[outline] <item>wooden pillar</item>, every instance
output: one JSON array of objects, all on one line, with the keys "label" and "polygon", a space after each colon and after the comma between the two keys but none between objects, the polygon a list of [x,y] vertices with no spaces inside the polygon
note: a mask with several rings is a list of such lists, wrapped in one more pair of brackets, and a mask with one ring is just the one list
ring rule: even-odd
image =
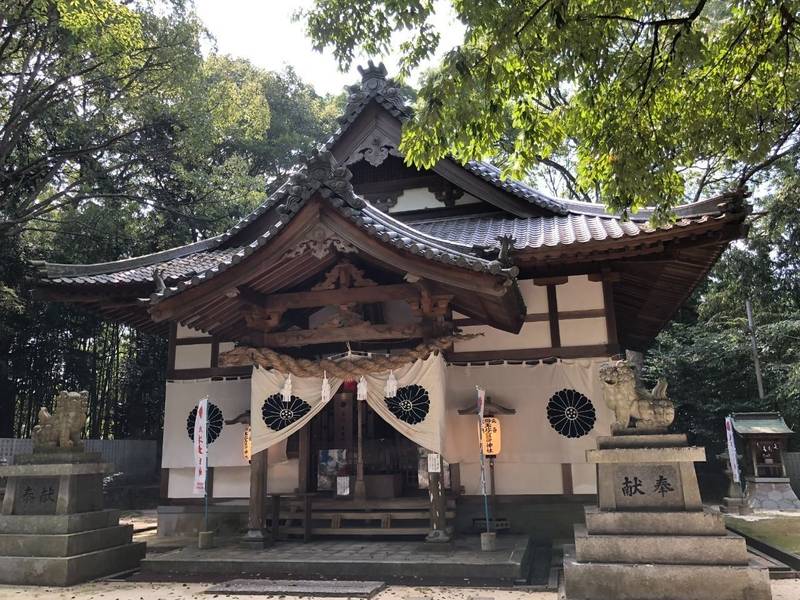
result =
[{"label": "wooden pillar", "polygon": [[274,543],[279,539],[279,524],[280,520],[281,498],[281,494],[273,494],[272,497],[271,529],[271,538]]},{"label": "wooden pillar", "polygon": [[248,517],[248,530],[243,539],[242,544],[254,549],[262,549],[268,546],[271,542],[265,528],[265,506],[267,479],[267,450],[265,449],[252,455],[250,465],[250,491]]},{"label": "wooden pillar", "polygon": [[363,441],[363,433],[364,407],[365,401],[357,400],[357,430],[356,434],[357,440],[357,465],[355,486],[354,495],[355,498],[361,500],[365,499],[366,495],[365,491],[364,472]]},{"label": "wooden pillar", "polygon": [[303,496],[303,504],[304,514],[303,525],[304,523],[303,540],[305,544],[312,540],[312,498],[313,500],[312,494],[308,493]]},{"label": "wooden pillar", "polygon": [[310,430],[311,425],[309,421],[298,433],[298,490],[301,494],[310,492],[309,480],[311,468],[311,453]]},{"label": "wooden pillar", "polygon": [[438,461],[438,472],[431,472],[429,468],[429,489],[431,520],[431,529],[429,533],[426,537],[426,542],[442,543],[451,541],[451,534],[446,522],[447,500],[444,485],[444,479],[441,472],[442,468],[442,460],[440,455],[436,455],[435,461]]}]

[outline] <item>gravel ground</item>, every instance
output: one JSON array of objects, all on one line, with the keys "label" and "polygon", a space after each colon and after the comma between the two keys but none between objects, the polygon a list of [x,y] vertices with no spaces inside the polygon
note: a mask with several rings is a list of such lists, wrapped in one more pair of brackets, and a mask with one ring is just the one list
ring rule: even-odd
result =
[{"label": "gravel ground", "polygon": [[[0,586],[0,600],[79,600],[209,600],[213,598],[228,600],[248,600],[272,598],[286,600],[293,598],[288,596],[273,596],[219,595],[202,593],[213,584],[96,582],[65,589],[12,586]],[[530,592],[510,590],[440,587],[414,587],[392,586],[375,595],[372,600],[556,600],[557,595],[553,593]]]},{"label": "gravel ground", "polygon": [[[202,592],[211,584],[152,583],[111,582],[96,582],[65,589],[9,586],[0,586],[0,600],[86,600],[208,600],[215,597],[224,600],[254,600],[255,596],[229,596],[207,595]],[[437,587],[414,587],[392,586],[375,596],[375,600],[557,600],[557,593],[531,592],[504,589]],[[800,580],[778,580],[772,582],[773,600],[797,600],[800,596]],[[277,600],[289,600],[288,596],[272,596]],[[260,599],[271,598],[267,596],[256,596]]]}]

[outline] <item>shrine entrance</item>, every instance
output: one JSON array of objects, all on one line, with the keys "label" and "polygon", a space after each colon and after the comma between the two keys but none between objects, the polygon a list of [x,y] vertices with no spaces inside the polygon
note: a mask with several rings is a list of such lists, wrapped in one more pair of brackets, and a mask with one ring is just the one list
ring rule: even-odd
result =
[{"label": "shrine entrance", "polygon": [[342,391],[334,396],[325,408],[310,422],[311,456],[308,475],[309,489],[322,497],[358,499],[387,499],[405,497],[427,498],[427,451],[404,436],[378,415],[367,403],[356,401],[354,392]]},{"label": "shrine entrance", "polygon": [[[327,405],[300,431],[300,480],[306,491],[297,498],[286,498],[280,510],[280,529],[291,535],[316,536],[418,536],[429,534],[431,529],[431,501],[429,493],[428,451],[407,438],[391,426],[364,401],[356,401],[356,395],[344,384]],[[455,518],[455,498],[444,499],[445,518]],[[451,477],[449,467],[444,470],[446,486],[449,492]]]}]

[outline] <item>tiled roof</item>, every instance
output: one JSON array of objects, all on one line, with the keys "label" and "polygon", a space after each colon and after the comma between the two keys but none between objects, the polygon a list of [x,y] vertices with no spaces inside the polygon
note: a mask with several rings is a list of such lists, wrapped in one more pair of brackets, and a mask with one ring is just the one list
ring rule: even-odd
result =
[{"label": "tiled roof", "polygon": [[[406,103],[397,83],[387,77],[387,70],[383,64],[376,65],[370,60],[367,68],[358,67],[363,79],[361,83],[348,86],[348,98],[344,113],[338,118],[339,128],[324,144],[325,150],[331,150],[337,141],[342,137],[359,115],[367,106],[373,100],[402,122],[411,118],[413,111]],[[499,189],[514,195],[539,207],[558,214],[565,214],[566,210],[559,200],[547,196],[515,180],[501,178],[499,169],[492,164],[482,161],[472,160],[461,166],[471,173],[486,181]]]},{"label": "tiled roof", "polygon": [[567,210],[560,200],[548,196],[514,179],[502,178],[500,169],[488,162],[472,160],[462,166],[470,172],[497,187],[535,205],[548,210],[556,214],[567,214]]},{"label": "tiled roof", "polygon": [[[348,168],[336,164],[329,150],[370,101],[375,101],[400,120],[409,119],[410,113],[396,83],[386,77],[386,67],[371,63],[362,70],[362,82],[349,88],[347,107],[340,120],[340,130],[326,142],[325,149],[299,167],[278,190],[227,232],[204,241],[145,256],[94,265],[67,265],[37,262],[41,281],[54,284],[141,284],[154,281],[157,270],[167,287],[151,296],[157,301],[210,278],[237,263],[272,239],[314,193],[319,192],[344,215],[370,234],[396,247],[444,264],[514,278],[517,269],[505,267],[496,260],[487,259],[485,249],[499,248],[498,236],[509,235],[515,238],[515,248],[535,248],[637,236],[654,231],[646,222],[652,212],[643,210],[626,221],[607,213],[602,205],[560,200],[549,197],[517,181],[501,178],[499,169],[485,162],[471,161],[463,166],[467,171],[501,189],[560,216],[517,218],[501,215],[422,220],[404,223],[378,210],[353,193]],[[725,205],[720,205],[720,198],[677,208],[680,220],[666,228],[684,227],[725,213]],[[261,224],[259,231],[245,243],[232,238],[257,221]]]},{"label": "tiled roof", "polygon": [[[49,263],[38,263],[41,275],[51,284],[112,284],[145,283],[154,282],[154,271],[159,271],[162,278],[167,284],[185,279],[210,268],[229,258],[238,248],[199,251],[184,256],[163,260],[156,260],[151,264],[126,268],[125,261],[118,261],[118,263],[107,263],[108,271],[104,273],[89,273],[80,271],[81,265],[68,265],[71,269],[63,273],[58,272],[62,266]],[[86,265],[86,267],[93,267],[96,265]]]},{"label": "tiled roof", "polygon": [[495,248],[501,246],[496,239],[500,236],[510,236],[515,239],[514,248],[519,249],[531,249],[637,236],[661,230],[669,230],[707,221],[711,217],[685,218],[656,229],[646,222],[623,221],[619,218],[574,214],[562,217],[511,218],[503,216],[475,216],[414,222],[409,224],[417,230],[433,236],[468,246]]},{"label": "tiled roof", "polygon": [[207,269],[162,291],[151,294],[151,301],[156,302],[210,279],[241,261],[271,240],[299,211],[309,198],[317,192],[326,199],[342,214],[367,232],[403,250],[423,256],[429,259],[462,268],[499,275],[512,279],[518,274],[517,267],[505,267],[495,260],[489,260],[469,253],[469,248],[435,238],[406,225],[383,213],[355,195],[349,181],[351,174],[345,167],[338,165],[330,152],[325,151],[315,155],[257,210],[262,214],[273,208],[278,218],[252,242],[245,246],[233,249],[232,253]]}]

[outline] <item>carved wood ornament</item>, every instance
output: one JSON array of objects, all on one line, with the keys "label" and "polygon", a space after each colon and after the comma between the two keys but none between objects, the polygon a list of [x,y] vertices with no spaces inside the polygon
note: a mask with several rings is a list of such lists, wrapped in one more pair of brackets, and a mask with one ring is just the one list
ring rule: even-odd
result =
[{"label": "carved wood ornament", "polygon": [[[380,285],[352,263],[344,261],[337,264],[326,273],[321,281],[307,291],[263,295],[241,287],[235,290],[235,295],[246,305],[242,312],[248,327],[256,333],[254,338],[262,345],[269,347],[287,347],[336,342],[394,339],[407,339],[426,338],[449,334],[453,324],[445,321],[452,295],[432,293],[425,281],[419,281],[413,284],[396,284]],[[416,323],[396,324],[374,323],[366,320],[360,306],[385,302],[392,300],[403,300],[408,303],[413,314],[421,319]],[[307,329],[292,329],[276,332],[286,311],[294,309],[333,307],[333,311],[322,321]]]}]

